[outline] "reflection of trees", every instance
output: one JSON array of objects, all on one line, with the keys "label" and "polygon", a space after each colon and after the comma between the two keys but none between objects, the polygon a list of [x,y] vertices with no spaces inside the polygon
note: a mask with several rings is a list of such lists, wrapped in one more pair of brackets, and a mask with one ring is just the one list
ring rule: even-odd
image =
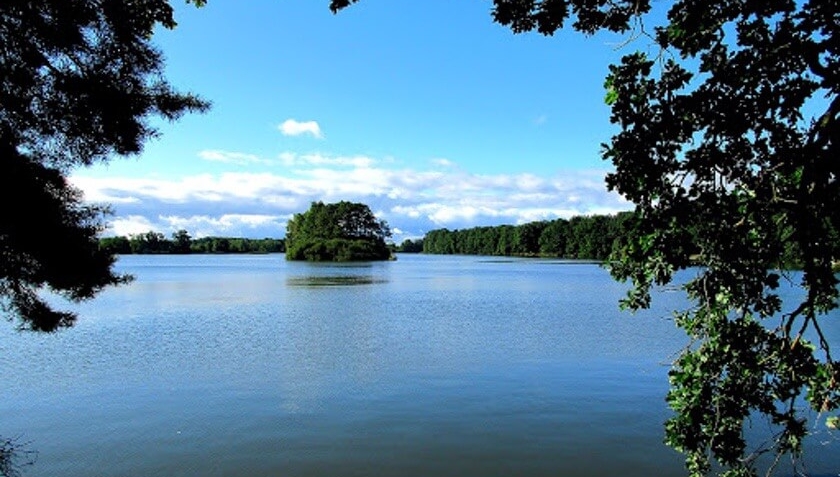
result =
[{"label": "reflection of trees", "polygon": [[21,475],[21,469],[34,464],[38,452],[27,449],[27,443],[22,443],[16,438],[12,439],[8,438],[0,438],[0,477],[17,477]]},{"label": "reflection of trees", "polygon": [[283,409],[288,413],[301,414],[316,412],[335,398],[335,389],[350,391],[372,385],[380,380],[389,363],[379,359],[381,349],[387,346],[389,331],[371,311],[380,307],[375,304],[383,302],[384,289],[376,286],[353,286],[307,285],[306,281],[314,277],[300,277],[300,283],[287,290],[294,296],[278,321],[277,344],[283,352],[277,368],[278,388]]}]

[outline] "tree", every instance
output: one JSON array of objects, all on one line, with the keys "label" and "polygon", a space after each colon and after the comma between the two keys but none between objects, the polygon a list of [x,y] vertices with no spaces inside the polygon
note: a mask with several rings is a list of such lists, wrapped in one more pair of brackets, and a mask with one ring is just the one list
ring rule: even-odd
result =
[{"label": "tree", "polygon": [[560,218],[550,222],[539,221],[527,223],[516,226],[509,225],[487,226],[450,231],[446,228],[429,231],[422,242],[422,251],[431,254],[458,254],[516,256],[542,256],[563,257],[604,261],[610,254],[617,239],[623,235],[626,227],[627,213],[614,216],[602,215],[573,217],[570,222]]},{"label": "tree", "polygon": [[541,221],[536,222],[531,222],[520,225],[516,229],[516,233],[518,237],[517,241],[519,248],[516,252],[522,255],[539,255],[539,239],[543,231],[547,226],[549,222]]},{"label": "tree", "polygon": [[181,229],[172,234],[172,243],[170,247],[172,252],[178,254],[187,254],[191,252],[191,244],[192,240],[187,230]]},{"label": "tree", "polygon": [[165,236],[160,232],[148,231],[148,232],[131,236],[129,240],[132,254],[154,254],[169,253],[172,244],[166,240]]},{"label": "tree", "polygon": [[392,256],[385,240],[392,235],[387,223],[377,219],[365,204],[343,201],[332,204],[325,204],[321,201],[312,203],[309,210],[295,215],[287,224],[286,239],[286,257],[290,260],[333,261],[353,261],[386,260]]},{"label": "tree", "polygon": [[100,239],[100,248],[105,249],[108,253],[117,254],[128,254],[132,253],[130,241],[126,236],[116,236],[114,237],[104,237]]},{"label": "tree", "polygon": [[148,120],[155,115],[172,121],[187,111],[203,111],[209,104],[192,95],[176,93],[163,77],[162,55],[149,43],[155,27],[175,28],[172,8],[166,0],[38,1],[8,0],[0,3],[0,155],[3,161],[0,188],[4,206],[0,221],[0,295],[8,319],[20,317],[21,327],[48,332],[73,323],[73,314],[54,310],[36,294],[44,286],[73,301],[89,299],[103,288],[127,280],[113,272],[114,255],[109,249],[99,249],[98,235],[108,208],[83,204],[80,192],[68,184],[66,176],[74,168],[140,152],[145,141],[158,133]]},{"label": "tree", "polygon": [[230,240],[226,238],[218,238],[213,241],[213,251],[219,253],[229,253],[231,248]]},{"label": "tree", "polygon": [[568,221],[564,219],[556,219],[548,223],[543,231],[539,239],[541,255],[547,256],[564,257],[569,233]]},{"label": "tree", "polygon": [[[570,19],[572,28],[588,35],[603,30],[628,34],[641,48],[624,56],[605,79],[606,101],[612,108],[611,121],[621,128],[603,148],[603,157],[616,167],[606,178],[607,186],[635,204],[634,216],[628,221],[632,231],[614,254],[610,272],[619,280],[631,280],[633,287],[622,304],[633,311],[650,305],[652,286],[670,284],[675,272],[696,264],[702,266],[697,276],[682,287],[693,306],[674,315],[691,340],[670,371],[671,389],[666,399],[676,414],[666,424],[666,442],[685,454],[687,468],[695,477],[719,468],[724,475],[756,475],[755,457],[766,452],[773,456],[771,470],[783,455],[800,456],[807,427],[800,400],[817,412],[835,411],[840,403],[840,368],[830,355],[830,343],[820,327],[820,318],[838,305],[838,281],[831,268],[837,257],[836,232],[840,226],[840,163],[837,159],[840,129],[840,3],[836,0],[671,0],[666,22],[648,29],[651,0],[493,0],[492,19],[517,33],[535,31],[550,36]],[[787,259],[800,264],[803,273],[796,278],[804,291],[802,300],[783,303],[778,292]],[[745,440],[744,428],[757,416],[765,416],[776,432],[767,444],[755,446]],[[334,12],[358,0],[331,0],[330,6]]]},{"label": "tree", "polygon": [[164,253],[173,254],[202,253],[276,253],[285,251],[284,240],[268,238],[258,239],[211,237],[206,237],[195,239],[191,238],[187,230],[178,230],[172,234],[172,241],[166,240],[162,233],[150,231],[144,234],[134,236],[130,239],[124,236],[104,237],[99,240],[100,247],[116,254],[129,254],[133,253],[146,254],[153,253],[160,254]]},{"label": "tree", "polygon": [[417,240],[406,239],[397,247],[397,251],[404,253],[420,253],[423,251],[423,247],[424,239],[415,239]]}]

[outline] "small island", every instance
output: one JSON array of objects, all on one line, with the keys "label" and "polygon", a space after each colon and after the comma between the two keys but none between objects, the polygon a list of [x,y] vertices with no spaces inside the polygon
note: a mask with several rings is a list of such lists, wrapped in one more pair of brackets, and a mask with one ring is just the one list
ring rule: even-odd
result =
[{"label": "small island", "polygon": [[371,261],[388,260],[392,258],[392,253],[385,240],[391,236],[389,225],[383,220],[378,220],[365,204],[343,201],[331,204],[325,204],[321,201],[312,203],[308,211],[296,214],[287,224],[286,237],[286,260],[327,261],[345,262],[350,261]]}]

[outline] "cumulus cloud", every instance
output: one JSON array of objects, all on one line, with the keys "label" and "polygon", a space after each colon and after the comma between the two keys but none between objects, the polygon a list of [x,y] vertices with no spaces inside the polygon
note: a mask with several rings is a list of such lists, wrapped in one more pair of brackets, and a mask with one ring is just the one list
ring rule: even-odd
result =
[{"label": "cumulus cloud", "polygon": [[167,230],[187,230],[196,238],[211,236],[252,237],[256,236],[263,237],[277,237],[284,230],[289,216],[278,216],[258,214],[224,214],[216,217],[205,215],[198,215],[186,217],[176,216],[159,216],[160,222],[164,224]]},{"label": "cumulus cloud", "polygon": [[346,200],[366,203],[403,236],[416,237],[431,229],[445,227],[452,229],[483,225],[514,224],[578,215],[615,212],[629,209],[630,205],[616,194],[607,192],[603,178],[606,171],[575,171],[543,177],[528,173],[484,175],[471,173],[460,168],[420,170],[396,167],[395,163],[361,156],[338,156],[284,153],[280,159],[294,166],[284,171],[262,172],[229,172],[218,174],[201,174],[175,178],[148,177],[144,178],[113,177],[99,178],[74,175],[71,179],[90,201],[112,203],[116,214],[111,223],[113,233],[120,235],[156,230],[166,233],[183,228],[195,236],[220,235],[255,237],[278,237],[284,234],[286,221],[292,214],[305,211],[312,201],[332,202]]},{"label": "cumulus cloud", "polygon": [[116,218],[110,222],[107,232],[113,235],[122,236],[128,236],[140,234],[150,231],[160,231],[159,227],[146,217],[138,215],[129,215]]},{"label": "cumulus cloud", "polygon": [[141,234],[151,231],[162,233],[167,236],[178,230],[186,230],[195,238],[214,236],[243,237],[258,238],[282,236],[289,218],[288,216],[276,216],[256,214],[223,214],[218,216],[202,215],[183,216],[173,215],[165,215],[151,216],[135,215],[119,216],[110,222],[105,234],[111,236],[129,236]]},{"label": "cumulus cloud", "polygon": [[318,139],[322,139],[323,135],[319,125],[316,121],[298,121],[294,119],[288,119],[278,126],[278,128],[282,134],[288,136],[298,136],[308,134]]}]

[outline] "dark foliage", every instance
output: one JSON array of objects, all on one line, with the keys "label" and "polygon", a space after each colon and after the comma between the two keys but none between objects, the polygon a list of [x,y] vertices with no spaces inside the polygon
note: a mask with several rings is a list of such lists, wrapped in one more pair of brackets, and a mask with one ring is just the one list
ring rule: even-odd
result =
[{"label": "dark foliage", "polygon": [[104,211],[100,208],[82,204],[79,192],[68,185],[65,178],[58,170],[46,167],[27,158],[8,145],[4,145],[4,174],[0,175],[0,199],[5,204],[0,221],[0,293],[8,300],[5,304],[7,311],[18,314],[25,319],[21,325],[36,331],[53,331],[58,327],[71,325],[74,318],[72,314],[53,310],[36,294],[37,290],[45,286],[73,301],[90,298],[105,286],[121,283],[127,278],[112,274],[109,270],[115,259],[111,254],[99,249],[97,235],[102,227],[100,219]]},{"label": "dark foliage", "polygon": [[602,215],[573,217],[571,220],[561,219],[528,223],[517,226],[508,225],[480,227],[458,230],[439,229],[428,232],[422,241],[424,253],[546,257],[553,257],[605,261],[625,236],[630,213],[622,213],[612,216]]},{"label": "dark foliage", "polygon": [[392,235],[386,222],[377,219],[365,204],[342,201],[334,204],[325,204],[321,202],[313,202],[309,210],[301,214],[297,214],[287,223],[286,240],[286,257],[290,260],[329,261],[361,261],[386,260],[391,257],[391,251],[385,240]]},{"label": "dark foliage", "polygon": [[152,231],[128,237],[121,236],[100,238],[100,247],[114,254],[210,254],[233,253],[285,253],[285,240],[269,238],[257,239],[226,237],[203,237],[195,239],[191,238],[186,230],[179,230],[172,234],[172,240],[166,239],[163,234]]},{"label": "dark foliage", "polygon": [[207,104],[194,96],[176,93],[162,77],[163,65],[161,55],[149,42],[155,27],[175,27],[170,4],[163,0],[126,1],[120,0],[81,1],[49,0],[36,2],[9,0],[0,3],[0,158],[3,162],[2,191],[5,206],[0,222],[0,293],[8,319],[21,318],[21,327],[48,332],[73,323],[73,314],[55,311],[36,293],[44,286],[71,300],[89,299],[104,287],[126,280],[112,273],[113,256],[99,248],[98,238],[106,208],[83,204],[80,194],[66,183],[66,175],[72,168],[140,152],[145,141],[157,133],[148,121],[153,115],[173,120],[186,112],[206,109]]},{"label": "dark foliage", "polygon": [[406,239],[398,246],[394,249],[398,252],[405,253],[419,253],[423,252],[424,243],[424,239],[415,239],[417,240]]}]

